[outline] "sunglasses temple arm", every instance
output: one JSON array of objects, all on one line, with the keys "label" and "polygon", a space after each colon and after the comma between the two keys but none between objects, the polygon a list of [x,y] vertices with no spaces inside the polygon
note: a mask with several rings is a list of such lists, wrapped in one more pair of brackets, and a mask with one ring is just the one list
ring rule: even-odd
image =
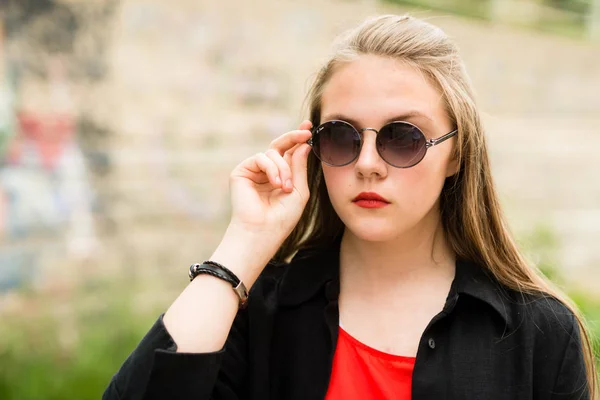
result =
[{"label": "sunglasses temple arm", "polygon": [[442,136],[438,138],[428,140],[427,143],[427,147],[432,147],[448,139],[453,136],[457,133],[457,129],[455,129],[447,134]]}]

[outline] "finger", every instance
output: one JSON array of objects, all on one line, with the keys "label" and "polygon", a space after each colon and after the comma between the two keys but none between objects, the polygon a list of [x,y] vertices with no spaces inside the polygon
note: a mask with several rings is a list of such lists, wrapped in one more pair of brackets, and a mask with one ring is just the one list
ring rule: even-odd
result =
[{"label": "finger", "polygon": [[269,148],[278,151],[279,154],[282,155],[287,151],[297,144],[306,142],[310,138],[312,134],[310,130],[295,130],[286,133],[275,139],[270,144]]},{"label": "finger", "polygon": [[263,184],[269,182],[269,177],[261,168],[257,163],[256,159],[256,155],[246,158],[239,166],[238,166],[231,172],[231,177],[243,177],[248,179],[257,184]]},{"label": "finger", "polygon": [[291,180],[292,176],[291,169],[289,163],[285,161],[283,157],[274,149],[270,149],[265,152],[265,155],[275,163],[279,171],[279,176],[281,180],[282,184],[282,188],[287,191],[291,191],[293,188],[293,184]]},{"label": "finger", "polygon": [[310,130],[312,127],[312,123],[309,119],[305,120],[299,125],[298,129],[301,130]]},{"label": "finger", "polygon": [[300,142],[299,144],[293,145],[295,146],[285,152],[283,156],[283,158],[289,166],[290,165],[291,165],[292,160],[292,156],[295,151],[301,144]]},{"label": "finger", "polygon": [[295,188],[302,193],[308,193],[307,172],[307,163],[308,155],[311,150],[310,145],[304,143],[304,144],[299,145],[292,156],[292,160],[291,167],[293,176],[292,180]]},{"label": "finger", "polygon": [[275,187],[280,187],[282,183],[279,175],[279,171],[277,165],[268,157],[263,153],[257,153],[254,158],[254,162],[256,166],[256,168],[265,173],[268,178],[270,183]]}]

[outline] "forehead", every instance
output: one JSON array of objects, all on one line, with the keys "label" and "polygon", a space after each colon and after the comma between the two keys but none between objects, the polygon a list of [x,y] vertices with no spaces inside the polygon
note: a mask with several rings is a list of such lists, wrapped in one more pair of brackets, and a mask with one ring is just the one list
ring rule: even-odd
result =
[{"label": "forehead", "polygon": [[440,121],[446,117],[441,94],[425,77],[420,71],[404,63],[393,59],[367,55],[348,63],[338,66],[324,89],[321,101],[321,118],[326,121],[328,115],[347,115],[354,120],[366,125],[371,126],[381,123],[399,115],[410,114],[423,114],[425,119]]}]

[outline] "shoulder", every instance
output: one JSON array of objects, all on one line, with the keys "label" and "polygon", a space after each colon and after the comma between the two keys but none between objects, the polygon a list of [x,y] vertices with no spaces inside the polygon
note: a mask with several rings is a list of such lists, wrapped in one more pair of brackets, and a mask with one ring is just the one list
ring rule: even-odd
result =
[{"label": "shoulder", "polygon": [[521,354],[532,362],[534,373],[534,381],[539,383],[536,387],[547,388],[550,382],[554,398],[574,398],[589,399],[587,382],[586,353],[579,321],[574,311],[562,300],[549,294],[518,294],[514,300],[511,308],[517,324],[513,331],[517,339],[530,354]]},{"label": "shoulder", "polygon": [[528,293],[513,289],[501,283],[489,270],[471,262],[460,261],[457,265],[457,290],[461,293],[465,293],[490,305],[498,314],[502,316],[509,330],[514,331],[528,332],[532,335],[546,335],[550,334],[560,337],[566,337],[572,335],[578,324],[575,314],[565,302],[552,294],[542,292]]},{"label": "shoulder", "polygon": [[540,292],[536,293],[524,293],[516,290],[510,289],[498,284],[501,288],[503,306],[507,317],[507,328],[504,332],[500,341],[505,346],[520,348],[524,351],[521,355],[540,368],[547,370],[548,374],[560,370],[567,359],[582,360],[583,354],[583,342],[577,315],[567,302],[549,293]]},{"label": "shoulder", "polygon": [[578,326],[577,318],[573,310],[561,299],[549,293],[540,292],[538,293],[525,293],[510,289],[504,288],[505,302],[508,308],[508,312],[514,329],[525,329],[530,330],[537,335],[553,335],[559,337],[567,337],[572,335]]},{"label": "shoulder", "polygon": [[472,268],[462,281],[462,290],[492,306],[497,313],[503,317],[502,326],[494,326],[500,330],[494,331],[494,346],[505,356],[516,350],[513,354],[517,357],[514,361],[518,365],[524,366],[533,372],[532,378],[536,388],[547,388],[550,383],[556,392],[567,393],[578,393],[585,389],[586,370],[585,365],[585,348],[578,318],[576,314],[567,302],[552,294],[543,292],[527,293],[512,289],[502,284],[486,270]]},{"label": "shoulder", "polygon": [[509,304],[509,308],[511,315],[513,330],[534,342],[536,347],[554,351],[560,351],[573,341],[580,342],[579,323],[574,311],[562,300],[550,294],[545,293],[527,294],[512,291],[512,299]]}]

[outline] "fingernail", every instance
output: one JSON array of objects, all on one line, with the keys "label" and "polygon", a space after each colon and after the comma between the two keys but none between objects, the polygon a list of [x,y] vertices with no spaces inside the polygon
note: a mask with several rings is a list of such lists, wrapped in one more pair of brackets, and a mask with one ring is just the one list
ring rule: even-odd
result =
[{"label": "fingernail", "polygon": [[281,183],[281,180],[279,176],[278,175],[275,179],[275,183],[278,185],[282,184]]},{"label": "fingernail", "polygon": [[286,182],[286,186],[289,190],[290,189],[293,187],[292,181],[288,179]]}]

